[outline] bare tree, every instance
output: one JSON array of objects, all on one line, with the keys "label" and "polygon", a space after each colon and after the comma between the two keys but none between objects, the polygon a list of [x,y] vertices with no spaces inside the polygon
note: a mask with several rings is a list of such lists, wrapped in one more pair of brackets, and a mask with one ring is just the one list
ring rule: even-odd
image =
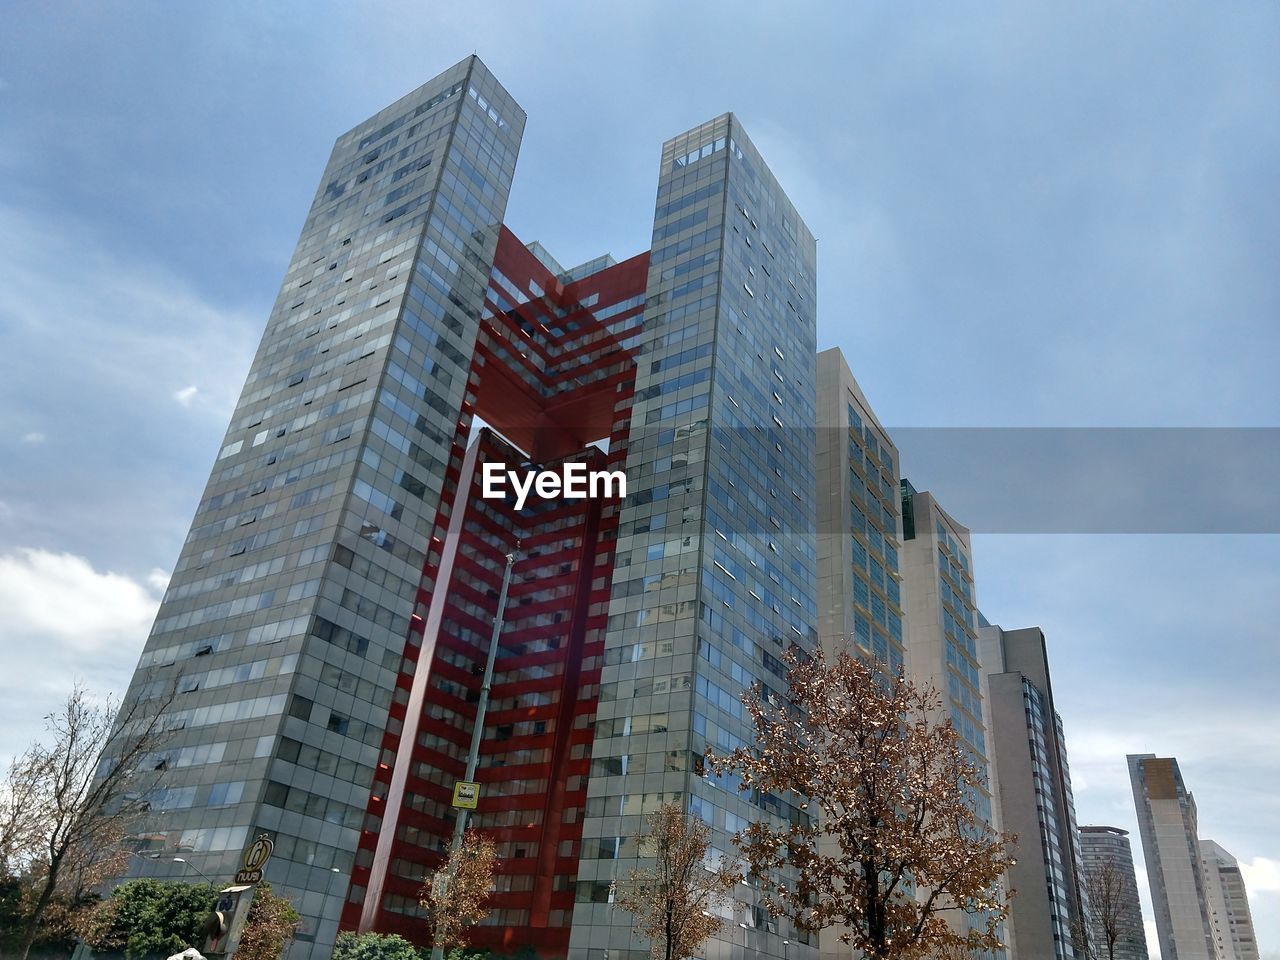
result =
[{"label": "bare tree", "polygon": [[140,768],[159,748],[166,737],[161,720],[175,693],[149,701],[136,700],[118,715],[114,703],[95,704],[83,688],[75,686],[60,709],[46,718],[49,743],[36,743],[12,763],[0,805],[0,830],[4,831],[4,866],[9,875],[23,878],[29,902],[19,956],[24,960],[45,923],[56,918],[61,925],[62,906],[75,904],[110,874],[118,872],[125,855],[120,846],[129,821],[145,808],[145,795],[154,785],[155,773]]},{"label": "bare tree", "polygon": [[724,922],[712,911],[729,903],[729,893],[742,877],[731,866],[722,863],[712,868],[706,861],[710,847],[709,829],[701,819],[688,819],[679,805],[667,804],[646,817],[646,829],[637,836],[641,856],[654,858],[653,867],[631,870],[623,882],[615,885],[617,906],[633,914],[635,932],[649,940],[652,960],[685,960],[697,953],[705,941],[719,931]]},{"label": "bare tree", "polygon": [[24,866],[36,834],[39,774],[30,754],[13,759],[0,792],[0,871],[6,876],[16,875]]},{"label": "bare tree", "polygon": [[715,772],[737,771],[742,789],[795,797],[811,816],[780,828],[761,818],[734,837],[766,894],[761,902],[771,912],[787,916],[801,929],[841,928],[838,938],[873,960],[902,960],[999,950],[1001,924],[1008,916],[1008,899],[1001,886],[1013,837],[997,835],[975,811],[974,796],[983,780],[949,721],[936,722],[941,700],[933,690],[919,691],[900,673],[891,676],[882,667],[841,652],[830,665],[820,654],[803,661],[793,652],[788,654],[789,692],[783,703],[765,703],[756,692],[742,698],[754,723],[758,743],[708,760]]},{"label": "bare tree", "polygon": [[1090,958],[1106,956],[1107,960],[1114,960],[1115,946],[1119,939],[1124,924],[1125,896],[1126,887],[1124,875],[1114,862],[1104,861],[1085,867],[1085,893],[1089,906],[1089,919],[1081,919],[1078,924],[1080,941],[1085,947]]},{"label": "bare tree", "polygon": [[491,890],[497,859],[496,846],[490,838],[474,831],[467,831],[460,846],[452,851],[436,873],[427,877],[420,894],[420,903],[428,912],[433,931],[433,947],[444,950],[466,946],[468,929],[488,916],[489,908],[486,904]]}]

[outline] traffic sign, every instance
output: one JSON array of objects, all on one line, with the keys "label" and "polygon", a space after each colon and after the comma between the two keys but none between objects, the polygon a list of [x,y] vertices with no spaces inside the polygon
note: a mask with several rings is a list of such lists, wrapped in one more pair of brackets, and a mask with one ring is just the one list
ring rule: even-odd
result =
[{"label": "traffic sign", "polygon": [[476,810],[480,793],[479,783],[467,781],[456,781],[453,793],[452,807]]}]

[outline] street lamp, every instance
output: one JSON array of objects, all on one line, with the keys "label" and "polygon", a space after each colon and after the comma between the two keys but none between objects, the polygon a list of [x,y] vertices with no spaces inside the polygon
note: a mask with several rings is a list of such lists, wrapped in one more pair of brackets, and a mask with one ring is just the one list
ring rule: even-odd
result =
[{"label": "street lamp", "polygon": [[331,897],[334,893],[333,888],[334,884],[337,880],[342,871],[337,867],[330,867],[330,872],[336,876],[331,876],[331,877],[326,890],[326,897]]},{"label": "street lamp", "polygon": [[[472,732],[472,736],[464,780],[469,783],[474,781],[478,764],[485,719],[489,703],[500,636],[503,626],[509,591],[519,546],[517,541],[516,549],[506,554],[506,562],[491,633],[486,664]],[[451,846],[450,863],[462,845],[468,819],[468,808],[459,806],[457,810]],[[435,946],[430,955],[431,960],[445,960],[442,946]],[[452,869],[443,879],[446,885],[453,880]]]},{"label": "street lamp", "polygon": [[784,947],[784,960],[788,960],[788,955],[790,942],[789,939],[784,939],[782,943]]},{"label": "street lamp", "polygon": [[198,874],[207,881],[211,890],[215,887],[213,879],[201,871],[188,861],[183,858],[176,856],[172,858],[173,862],[182,864]]}]

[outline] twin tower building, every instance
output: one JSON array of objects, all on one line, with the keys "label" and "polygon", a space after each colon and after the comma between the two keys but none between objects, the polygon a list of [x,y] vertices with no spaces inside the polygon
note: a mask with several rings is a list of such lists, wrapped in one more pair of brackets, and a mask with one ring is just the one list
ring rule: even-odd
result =
[{"label": "twin tower building", "polygon": [[[340,929],[388,931],[426,942],[419,890],[452,834],[454,783],[462,778],[493,624],[501,601],[503,621],[477,776],[481,795],[472,823],[498,840],[500,863],[491,917],[473,936],[479,946],[575,960],[640,960],[649,954],[611,903],[611,882],[634,866],[643,815],[673,800],[711,825],[717,850],[752,819],[807,817],[788,797],[741,795],[702,775],[707,745],[727,751],[753,736],[738,697],[753,684],[785,691],[784,651],[851,646],[934,685],[989,781],[973,798],[986,817],[1021,834],[1011,956],[1070,958],[1080,905],[1080,855],[1066,763],[1040,631],[1000,631],[977,614],[968,531],[901,478],[897,452],[837,350],[816,352],[815,240],[732,113],[715,118],[662,145],[651,249],[618,263],[608,255],[568,269],[537,243],[523,243],[502,223],[526,115],[477,58],[468,58],[337,139],[131,687],[131,701],[177,687],[163,781],[140,837],[133,873],[180,878],[189,864],[211,878],[230,878],[246,845],[263,832],[275,839],[266,877],[305,917],[290,957],[323,960]],[[747,887],[706,957],[841,957],[840,949],[765,913]],[[497,471],[623,476],[626,484],[583,497],[494,495],[485,481]]]}]

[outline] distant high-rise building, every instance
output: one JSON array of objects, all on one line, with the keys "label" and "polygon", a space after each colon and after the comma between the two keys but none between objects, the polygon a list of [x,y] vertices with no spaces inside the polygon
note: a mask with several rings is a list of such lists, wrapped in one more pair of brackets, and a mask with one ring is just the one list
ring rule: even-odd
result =
[{"label": "distant high-rise building", "polygon": [[1185,787],[1176,759],[1146,754],[1127,756],[1150,888],[1162,960],[1218,960],[1207,907],[1198,841],[1196,808],[1193,796]]},{"label": "distant high-rise building", "polygon": [[[549,958],[638,960],[649,955],[611,902],[611,883],[636,863],[642,816],[673,800],[710,825],[717,849],[753,818],[800,823],[809,816],[795,797],[740,793],[702,773],[707,744],[728,750],[753,736],[739,697],[756,684],[785,690],[784,651],[815,649],[815,241],[734,115],[725,114],[667,141],[660,156],[651,248],[618,264],[606,256],[566,270],[538,244],[523,245],[502,223],[526,115],[477,57],[469,57],[337,139],[127,697],[132,704],[178,688],[170,746],[154,761],[170,773],[144,825],[132,872],[180,878],[187,866],[228,880],[245,845],[261,832],[275,838],[265,877],[296,901],[304,921],[291,960],[323,960],[339,928],[401,932],[421,944],[428,930],[418,895],[453,831],[452,786],[462,777],[494,621],[503,620],[477,775],[481,798],[471,823],[496,839],[501,862],[490,919],[472,934],[476,945],[511,950],[530,945]],[[706,956],[812,957],[807,935],[766,912],[746,888]],[[492,493],[488,469],[625,469],[627,489],[584,499]],[[882,498],[895,475],[874,452],[872,482]],[[877,638],[896,628],[876,606]],[[513,558],[508,601],[500,605],[508,554]],[[868,545],[885,563],[883,538]]]},{"label": "distant high-rise building", "polygon": [[[980,817],[998,831],[1003,830],[997,805],[993,800],[989,745],[985,727],[982,686],[982,666],[977,645],[978,618],[969,530],[950,516],[928,492],[918,492],[905,477],[901,480],[903,539],[902,569],[905,616],[904,642],[907,672],[916,683],[936,689],[942,697],[944,715],[950,718],[979,773],[981,783],[971,789],[972,805]],[[1014,927],[1010,938],[1017,950],[1017,931]],[[980,921],[965,914],[971,925]]]},{"label": "distant high-rise building", "polygon": [[1245,885],[1236,858],[1214,841],[1201,838],[1200,843],[1201,862],[1214,940],[1221,960],[1258,960],[1259,952]]},{"label": "distant high-rise building", "polygon": [[[1114,960],[1148,960],[1148,951],[1134,864],[1127,830],[1110,826],[1081,826],[1079,830],[1085,891],[1104,889],[1111,904],[1107,908],[1112,914],[1117,935],[1114,947]],[[1107,958],[1105,934],[1100,913],[1103,905],[1090,901],[1093,941],[1100,946],[1094,957]]]},{"label": "distant high-rise building", "polygon": [[1008,631],[984,623],[978,630],[979,658],[982,664],[988,737],[993,770],[993,784],[1003,829],[1019,836],[1008,881],[1016,893],[1011,904],[1011,925],[1019,956],[1063,960],[1087,956],[1080,934],[1085,915],[1081,894],[1080,857],[1072,790],[1062,723],[1054,705],[1045,637],[1036,627]]}]

